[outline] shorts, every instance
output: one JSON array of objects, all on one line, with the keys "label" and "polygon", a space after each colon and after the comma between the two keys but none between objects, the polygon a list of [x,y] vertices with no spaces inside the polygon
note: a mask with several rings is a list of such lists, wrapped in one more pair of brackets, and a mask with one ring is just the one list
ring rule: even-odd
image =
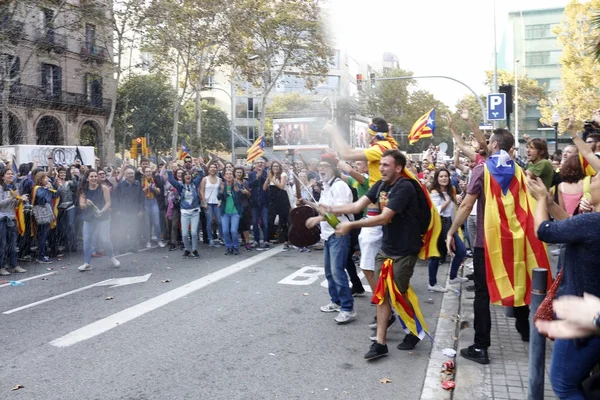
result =
[{"label": "shorts", "polygon": [[381,248],[383,233],[382,226],[377,226],[373,227],[362,227],[358,239],[361,254],[360,257],[360,267],[362,270],[375,271],[375,257]]},{"label": "shorts", "polygon": [[376,270],[376,275],[379,279],[383,262],[389,258],[393,260],[393,269],[394,281],[400,293],[406,293],[410,283],[418,257],[418,255],[400,256],[394,257],[385,255],[380,251],[376,254],[375,262],[377,267]]}]

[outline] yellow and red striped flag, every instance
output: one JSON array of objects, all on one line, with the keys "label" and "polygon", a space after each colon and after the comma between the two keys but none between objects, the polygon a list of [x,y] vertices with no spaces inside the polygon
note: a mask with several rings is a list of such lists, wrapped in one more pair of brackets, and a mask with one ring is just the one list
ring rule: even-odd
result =
[{"label": "yellow and red striped flag", "polygon": [[408,169],[404,168],[401,175],[405,178],[415,180],[419,185],[423,191],[431,212],[431,218],[427,232],[422,237],[423,244],[419,253],[419,258],[425,260],[431,257],[440,257],[440,253],[437,245],[439,236],[441,233],[442,227],[441,218],[434,204],[432,203],[429,192],[425,187]]},{"label": "yellow and red striped flag", "polygon": [[390,259],[386,259],[383,264],[378,282],[371,301],[377,304],[382,304],[385,298],[386,292],[388,293],[391,305],[396,310],[398,318],[402,326],[406,333],[411,333],[421,339],[428,335],[426,324],[419,306],[418,297],[409,284],[407,292],[403,295],[399,290],[395,283],[393,275],[393,261]]},{"label": "yellow and red striped flag", "polygon": [[409,142],[411,145],[417,142],[423,138],[432,137],[434,133],[436,127],[435,120],[435,108],[433,108],[428,112],[426,113],[417,120],[412,127],[408,137]]},{"label": "yellow and red striped flag", "polygon": [[15,190],[11,190],[11,192],[18,202],[15,211],[15,215],[17,230],[19,236],[23,236],[26,228],[25,222],[24,207],[24,203],[21,198]]},{"label": "yellow and red striped flag", "polygon": [[583,156],[580,151],[578,154],[581,166],[586,176],[594,176],[596,175],[596,171]]},{"label": "yellow and red striped flag", "polygon": [[[484,247],[487,284],[491,302],[505,306],[521,306],[531,303],[531,281],[533,268],[549,268],[549,262],[545,244],[537,239],[534,230],[533,210],[535,206],[535,200],[528,194],[524,172],[505,152],[501,151],[487,160],[484,166],[484,184],[485,204],[484,227]],[[549,272],[548,289],[552,279]]]},{"label": "yellow and red striped flag", "polygon": [[247,153],[247,161],[250,162],[254,161],[255,159],[264,155],[264,135],[263,135],[256,139],[256,141],[248,148]]}]

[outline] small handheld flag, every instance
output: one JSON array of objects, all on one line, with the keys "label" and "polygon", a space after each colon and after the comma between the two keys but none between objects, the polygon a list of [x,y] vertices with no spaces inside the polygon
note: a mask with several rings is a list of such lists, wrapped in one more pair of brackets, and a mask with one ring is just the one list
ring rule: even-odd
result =
[{"label": "small handheld flag", "polygon": [[419,118],[412,127],[408,137],[409,142],[411,145],[417,142],[423,138],[432,137],[434,133],[436,127],[435,120],[435,108],[432,108],[431,110]]},{"label": "small handheld flag", "polygon": [[256,140],[252,145],[247,151],[247,161],[250,162],[254,161],[255,159],[264,155],[264,135],[256,139]]},{"label": "small handheld flag", "polygon": [[183,160],[185,157],[189,156],[189,150],[184,140],[182,142],[181,149],[179,153],[179,157],[178,158],[179,160]]}]

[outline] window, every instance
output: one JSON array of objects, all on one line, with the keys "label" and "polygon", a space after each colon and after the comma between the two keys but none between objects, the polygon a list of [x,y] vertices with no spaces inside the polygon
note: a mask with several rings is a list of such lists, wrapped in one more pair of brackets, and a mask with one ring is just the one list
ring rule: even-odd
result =
[{"label": "window", "polygon": [[555,36],[552,32],[553,24],[538,24],[536,25],[527,25],[525,28],[525,39],[539,39],[553,37]]},{"label": "window", "polygon": [[252,98],[248,98],[247,107],[248,112],[247,114],[247,118],[254,118],[254,99]]},{"label": "window", "polygon": [[102,100],[103,96],[102,91],[102,79],[100,76],[88,73],[85,76],[86,81],[85,86],[86,91],[85,92],[87,100],[91,106],[98,107],[102,107]]},{"label": "window", "polygon": [[42,72],[41,81],[41,86],[43,91],[47,97],[55,99],[60,98],[62,89],[62,71],[60,67],[55,65],[49,64],[42,64],[41,74]]},{"label": "window", "polygon": [[559,63],[559,59],[561,52],[559,51],[540,51],[536,52],[526,52],[526,66],[549,65],[556,65]]},{"label": "window", "polygon": [[332,60],[329,65],[330,68],[333,69],[339,69],[340,51],[341,50],[335,50],[334,56]]},{"label": "window", "polygon": [[543,78],[541,79],[537,79],[538,84],[542,87],[543,87],[545,91],[550,92],[560,90],[561,86],[561,79],[559,78]]},{"label": "window", "polygon": [[41,16],[42,28],[46,30],[52,30],[54,26],[54,10],[46,8],[42,8],[41,11]]},{"label": "window", "polygon": [[91,24],[86,24],[85,29],[85,47],[89,50],[93,51],[94,48],[96,44],[96,39],[95,26]]},{"label": "window", "polygon": [[249,126],[248,129],[248,136],[247,136],[250,143],[253,143],[256,139],[255,134],[256,134],[254,126]]},{"label": "window", "polygon": [[20,57],[8,54],[0,54],[0,69],[7,71],[10,71],[9,76],[12,86],[20,81]]}]

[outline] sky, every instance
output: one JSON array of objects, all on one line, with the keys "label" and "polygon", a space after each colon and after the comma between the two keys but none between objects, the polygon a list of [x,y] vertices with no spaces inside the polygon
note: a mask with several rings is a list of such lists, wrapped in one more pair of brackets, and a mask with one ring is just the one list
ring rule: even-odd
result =
[{"label": "sky", "polygon": [[[446,75],[462,81],[479,93],[486,93],[484,71],[493,69],[494,37],[494,0],[422,0],[411,2],[388,0],[330,0],[333,18],[332,25],[338,47],[345,49],[354,58],[361,62],[380,61],[384,51],[397,54],[401,68],[412,71],[414,75]],[[497,48],[499,52],[509,12],[523,10],[560,7],[568,4],[569,0],[496,0],[496,28]],[[452,108],[459,99],[470,92],[460,84],[444,79],[420,79],[419,88],[430,91],[434,96]]]}]

